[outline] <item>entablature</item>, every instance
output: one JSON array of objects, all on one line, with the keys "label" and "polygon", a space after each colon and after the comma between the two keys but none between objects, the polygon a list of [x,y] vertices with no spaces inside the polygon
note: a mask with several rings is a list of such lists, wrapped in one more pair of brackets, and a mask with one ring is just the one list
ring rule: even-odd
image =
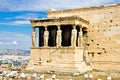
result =
[{"label": "entablature", "polygon": [[48,18],[36,19],[32,19],[30,20],[32,25],[32,27],[36,27],[37,25],[37,27],[46,26],[61,25],[79,25],[86,26],[86,28],[89,24],[89,21],[85,20],[80,17],[74,16],[68,16],[70,17],[66,17],[52,18]]}]

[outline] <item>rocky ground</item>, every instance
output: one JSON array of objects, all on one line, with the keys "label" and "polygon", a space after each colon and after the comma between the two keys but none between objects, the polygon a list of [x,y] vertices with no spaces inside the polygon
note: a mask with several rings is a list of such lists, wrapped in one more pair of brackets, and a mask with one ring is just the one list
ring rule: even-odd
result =
[{"label": "rocky ground", "polygon": [[[19,73],[14,71],[13,73],[8,72],[11,74],[8,75],[8,73],[5,75],[5,72],[1,73],[0,78],[1,78],[0,80],[2,80],[2,78],[4,78],[3,80],[10,80],[8,79],[15,80],[120,80],[120,72],[118,71],[109,72],[108,70],[108,72],[98,71],[92,70],[94,71],[87,72],[83,74],[73,73],[59,73],[59,74],[54,72],[46,73],[30,71],[25,71],[19,72]],[[15,75],[15,76],[11,78],[12,74]],[[51,78],[56,78],[54,79]],[[43,78],[45,79],[42,79]],[[107,79],[108,78],[110,79]]]}]

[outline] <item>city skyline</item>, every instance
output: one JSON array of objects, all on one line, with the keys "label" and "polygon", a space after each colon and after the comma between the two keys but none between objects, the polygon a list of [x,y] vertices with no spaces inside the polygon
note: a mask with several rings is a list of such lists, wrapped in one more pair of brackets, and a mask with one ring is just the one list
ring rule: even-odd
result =
[{"label": "city skyline", "polygon": [[86,0],[80,0],[76,1],[72,0],[65,0],[67,1],[62,0],[58,1],[59,0],[44,1],[46,0],[29,0],[29,2],[25,0],[14,0],[16,1],[10,0],[1,0],[0,3],[0,49],[25,49],[29,50],[29,49],[31,45],[31,35],[32,31],[30,22],[29,21],[30,19],[35,18],[43,18],[47,17],[47,12],[50,8],[54,8],[58,10],[69,9],[75,8],[79,8],[93,6],[98,6],[110,4],[116,4],[120,2],[119,0]]}]

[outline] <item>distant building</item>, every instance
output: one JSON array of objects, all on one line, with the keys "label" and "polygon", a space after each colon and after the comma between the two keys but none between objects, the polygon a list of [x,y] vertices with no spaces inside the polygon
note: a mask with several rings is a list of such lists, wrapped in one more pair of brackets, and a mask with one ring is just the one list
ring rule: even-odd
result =
[{"label": "distant building", "polygon": [[[38,71],[42,70],[46,71],[50,71],[71,72],[84,72],[91,69],[91,68],[96,69],[111,69],[120,70],[120,19],[120,4],[117,4],[113,5],[103,6],[99,6],[84,8],[73,9],[63,10],[58,10],[52,9],[48,11],[48,15],[47,18],[36,19],[32,19],[30,20],[31,22],[33,31],[32,36],[32,43],[31,50],[30,61],[28,65],[28,69],[33,69]],[[39,42],[36,42],[36,35],[39,35]],[[39,32],[37,33],[36,29],[39,29]],[[38,43],[38,46],[35,44]]]}]

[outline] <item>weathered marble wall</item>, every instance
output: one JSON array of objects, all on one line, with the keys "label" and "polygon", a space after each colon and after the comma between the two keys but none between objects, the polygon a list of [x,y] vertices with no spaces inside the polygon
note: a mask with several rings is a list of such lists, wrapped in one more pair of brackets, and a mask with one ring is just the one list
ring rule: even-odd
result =
[{"label": "weathered marble wall", "polygon": [[119,69],[120,65],[120,4],[115,4],[117,5],[103,6],[98,7],[82,8],[66,10],[50,11],[48,13],[48,17],[59,17],[72,16],[76,15],[81,17],[86,20],[90,22],[90,25],[87,30],[88,30],[88,41],[87,45],[88,51],[88,58],[92,66],[96,68],[110,68]]}]

